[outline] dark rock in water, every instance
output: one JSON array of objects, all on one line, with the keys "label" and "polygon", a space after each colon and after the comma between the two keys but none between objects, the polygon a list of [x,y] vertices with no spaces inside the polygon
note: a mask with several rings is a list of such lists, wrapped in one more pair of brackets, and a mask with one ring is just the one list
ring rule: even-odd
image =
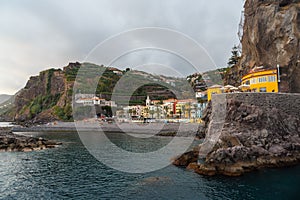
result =
[{"label": "dark rock in water", "polygon": [[29,137],[15,134],[13,133],[8,129],[6,129],[0,128],[0,152],[15,151],[20,151],[25,152],[37,150],[41,150],[49,148],[53,148],[57,146],[63,144],[58,142],[47,140],[40,138]]},{"label": "dark rock in water", "polygon": [[168,177],[147,177],[149,178],[145,178],[139,183],[142,185],[160,184],[166,184],[172,180]]},{"label": "dark rock in water", "polygon": [[[280,167],[300,163],[300,95],[284,94],[263,94],[253,93],[251,94],[241,93],[239,94],[226,94],[220,96],[226,96],[224,107],[226,107],[223,119],[218,118],[217,114],[221,113],[220,109],[215,109],[210,108],[208,119],[205,123],[207,128],[205,131],[206,137],[199,149],[184,154],[176,159],[173,163],[178,166],[184,166],[201,174],[210,175],[221,174],[231,176],[237,176],[252,170],[268,167]],[[198,162],[202,159],[203,163]]]}]

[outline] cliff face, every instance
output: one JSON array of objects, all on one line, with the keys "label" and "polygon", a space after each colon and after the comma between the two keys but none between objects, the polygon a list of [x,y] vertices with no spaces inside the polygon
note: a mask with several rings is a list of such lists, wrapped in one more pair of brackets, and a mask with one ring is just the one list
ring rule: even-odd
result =
[{"label": "cliff face", "polygon": [[81,65],[78,63],[71,63],[62,70],[60,69],[50,69],[42,72],[37,76],[30,77],[30,78],[25,87],[16,95],[15,100],[15,117],[14,117],[17,122],[31,122],[36,123],[41,122],[41,123],[58,119],[59,119],[63,116],[58,114],[63,112],[67,119],[71,119],[71,98],[74,81],[72,79],[71,81],[67,79],[68,71]]},{"label": "cliff face", "polygon": [[247,74],[253,67],[262,65],[268,68],[276,68],[277,63],[281,66],[282,82],[280,86],[282,92],[300,93],[300,10],[300,0],[247,0],[244,6],[245,10],[245,18],[243,30],[242,45],[242,58],[238,66],[233,67],[232,71],[227,76],[227,83],[237,84],[243,75]]},{"label": "cliff face", "polygon": [[[232,176],[240,175],[248,171],[266,167],[279,167],[300,163],[300,95],[296,94],[248,93],[237,93],[235,94],[224,94],[219,96],[223,98],[224,102],[218,102],[208,108],[204,119],[206,123],[206,136],[204,141],[199,148],[180,157],[173,163],[176,165],[182,165],[190,168],[201,174],[209,175],[222,174]],[[198,158],[203,159],[201,163],[197,163]]]}]

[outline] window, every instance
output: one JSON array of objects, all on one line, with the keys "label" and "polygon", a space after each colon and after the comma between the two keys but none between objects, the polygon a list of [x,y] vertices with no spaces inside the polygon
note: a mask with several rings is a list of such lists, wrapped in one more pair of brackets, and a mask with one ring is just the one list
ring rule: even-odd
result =
[{"label": "window", "polygon": [[245,83],[245,85],[250,85],[250,81],[248,79]]},{"label": "window", "polygon": [[269,76],[268,78],[268,82],[276,82],[276,76]]},{"label": "window", "polygon": [[253,88],[252,90],[253,92],[257,92],[257,88]]},{"label": "window", "polygon": [[266,90],[267,92],[266,87],[261,87],[260,90],[260,92],[266,92]]},{"label": "window", "polygon": [[267,82],[267,77],[263,76],[265,77],[259,77],[258,80],[259,83]]},{"label": "window", "polygon": [[255,84],[256,82],[256,78],[251,78],[250,81],[251,84]]}]

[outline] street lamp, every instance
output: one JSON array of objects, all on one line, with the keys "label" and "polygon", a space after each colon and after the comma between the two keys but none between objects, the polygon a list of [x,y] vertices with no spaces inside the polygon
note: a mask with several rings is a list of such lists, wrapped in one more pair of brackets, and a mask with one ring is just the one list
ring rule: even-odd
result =
[{"label": "street lamp", "polygon": [[280,67],[278,63],[277,65],[277,69],[278,83],[278,92],[280,92],[280,81],[281,83],[280,74]]}]

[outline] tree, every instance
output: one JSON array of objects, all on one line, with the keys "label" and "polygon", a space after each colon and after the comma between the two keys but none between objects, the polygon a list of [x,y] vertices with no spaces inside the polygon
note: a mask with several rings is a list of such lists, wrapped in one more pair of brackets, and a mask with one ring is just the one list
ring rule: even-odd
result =
[{"label": "tree", "polygon": [[151,118],[154,118],[154,115],[155,111],[151,109],[149,112],[149,113],[151,116]]},{"label": "tree", "polygon": [[[145,108],[144,109],[144,116],[142,117],[148,117],[148,114],[151,114],[149,112],[149,108],[147,107]],[[152,118],[153,118],[153,117],[152,116]]]},{"label": "tree", "polygon": [[174,118],[174,112],[172,111],[170,111],[171,117]]},{"label": "tree", "polygon": [[181,108],[178,112],[180,116],[180,120],[182,116],[182,111]]},{"label": "tree", "polygon": [[240,58],[240,54],[238,50],[238,47],[235,45],[232,49],[231,54],[232,54],[230,58],[229,57],[228,66],[231,67],[237,64],[239,61],[241,57]]},{"label": "tree", "polygon": [[133,111],[134,110],[130,108],[128,111],[128,112],[130,116],[128,117],[132,117]]},{"label": "tree", "polygon": [[168,106],[164,106],[165,114],[166,117],[168,117],[169,107]]},{"label": "tree", "polygon": [[156,109],[157,119],[160,119],[160,108],[156,103]]},{"label": "tree", "polygon": [[113,115],[111,106],[102,106],[101,108],[104,112],[104,114],[108,117],[112,117]]},{"label": "tree", "polygon": [[187,108],[188,114],[188,118],[190,119],[191,118],[191,114],[192,106],[191,102],[188,102],[187,106],[189,107]]},{"label": "tree", "polygon": [[186,109],[185,105],[182,105],[182,110],[183,118],[185,118]]}]

